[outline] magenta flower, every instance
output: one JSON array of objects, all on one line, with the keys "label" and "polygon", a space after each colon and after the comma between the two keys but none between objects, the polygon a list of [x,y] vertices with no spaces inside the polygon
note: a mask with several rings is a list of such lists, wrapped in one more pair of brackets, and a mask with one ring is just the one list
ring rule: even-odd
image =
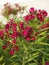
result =
[{"label": "magenta flower", "polygon": [[31,20],[35,19],[35,15],[32,14],[31,16]]},{"label": "magenta flower", "polygon": [[38,13],[41,13],[41,10],[39,8]]},{"label": "magenta flower", "polygon": [[26,30],[23,30],[22,35],[25,37],[29,36],[28,35],[28,30],[24,29]]},{"label": "magenta flower", "polygon": [[48,35],[45,37],[49,39],[49,35]]},{"label": "magenta flower", "polygon": [[8,33],[9,29],[4,29],[4,33]]},{"label": "magenta flower", "polygon": [[44,18],[42,16],[40,19],[41,22],[44,22]]},{"label": "magenta flower", "polygon": [[37,17],[41,22],[44,22],[44,19],[40,13],[39,14],[38,12]]},{"label": "magenta flower", "polygon": [[10,28],[10,24],[9,23],[5,25],[5,27],[4,32],[7,33],[8,32]]},{"label": "magenta flower", "polygon": [[10,27],[9,23],[8,25],[7,23],[5,26],[5,29],[9,29]]},{"label": "magenta flower", "polygon": [[12,30],[14,32],[18,31],[17,30],[16,27],[13,27]]},{"label": "magenta flower", "polygon": [[31,16],[30,15],[26,15],[25,17],[24,15],[24,19],[26,20],[27,23],[30,19],[31,21]]},{"label": "magenta flower", "polygon": [[37,16],[39,19],[43,16],[39,13],[38,12]]},{"label": "magenta flower", "polygon": [[35,15],[31,14],[32,15],[28,15],[24,16],[24,18],[26,21],[27,22],[31,20],[35,19]]},{"label": "magenta flower", "polygon": [[13,39],[12,42],[14,44],[16,44],[16,39]]},{"label": "magenta flower", "polygon": [[30,13],[34,13],[34,8],[32,6],[29,10]]},{"label": "magenta flower", "polygon": [[13,34],[11,34],[11,38],[17,38],[19,36],[19,32],[15,31],[17,32],[13,32]]},{"label": "magenta flower", "polygon": [[4,40],[4,36],[2,36],[1,39]]},{"label": "magenta flower", "polygon": [[25,37],[30,37],[33,31],[33,28],[28,26],[25,26],[27,27],[23,30],[22,35]]},{"label": "magenta flower", "polygon": [[20,22],[19,26],[21,30],[22,29],[23,30],[24,29],[24,25],[23,22]]},{"label": "magenta flower", "polygon": [[32,36],[32,41],[36,40],[36,37],[34,36]]},{"label": "magenta flower", "polygon": [[47,61],[46,60],[45,65],[49,65],[49,62]]},{"label": "magenta flower", "polygon": [[0,36],[1,38],[4,34],[2,30],[0,30]]},{"label": "magenta flower", "polygon": [[4,50],[6,50],[7,46],[5,45],[3,45],[2,48]]},{"label": "magenta flower", "polygon": [[26,37],[26,39],[25,37],[26,41],[30,41],[30,37]]},{"label": "magenta flower", "polygon": [[44,10],[42,10],[42,12],[43,16],[47,16],[49,14]]},{"label": "magenta flower", "polygon": [[28,26],[26,26],[26,30],[30,31],[31,33],[34,29],[32,27]]},{"label": "magenta flower", "polygon": [[14,46],[14,48],[17,52],[19,49],[19,47],[18,46]]},{"label": "magenta flower", "polygon": [[14,50],[12,50],[14,49],[10,50],[9,54],[10,52],[10,55],[12,55],[14,54]]},{"label": "magenta flower", "polygon": [[17,25],[14,21],[13,24],[13,28],[16,28]]}]

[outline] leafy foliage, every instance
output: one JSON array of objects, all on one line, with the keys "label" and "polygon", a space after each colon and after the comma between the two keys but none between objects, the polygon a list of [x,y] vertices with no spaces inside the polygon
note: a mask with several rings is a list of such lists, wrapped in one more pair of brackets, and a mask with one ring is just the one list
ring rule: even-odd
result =
[{"label": "leafy foliage", "polygon": [[31,8],[30,9],[28,14],[22,18],[21,19],[20,21],[19,17],[17,20],[17,16],[15,17],[16,12],[17,13],[14,9],[11,11],[14,16],[14,18],[13,19],[9,19],[9,16],[11,16],[6,13],[8,12],[9,13],[8,9],[11,7],[12,6],[10,6],[6,4],[5,5],[5,10],[2,12],[4,12],[4,16],[8,18],[8,23],[6,25],[2,25],[0,28],[0,65],[45,65],[46,63],[49,64],[49,17],[47,17],[48,13],[44,10],[38,10],[36,11],[33,7]]}]

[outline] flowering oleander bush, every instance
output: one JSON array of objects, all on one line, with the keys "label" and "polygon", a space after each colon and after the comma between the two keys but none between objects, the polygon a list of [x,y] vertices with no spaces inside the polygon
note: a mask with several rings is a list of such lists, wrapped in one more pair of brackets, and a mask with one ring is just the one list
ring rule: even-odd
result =
[{"label": "flowering oleander bush", "polygon": [[[5,16],[8,20],[7,24],[5,25],[0,26],[0,65],[49,65],[49,20],[48,13],[44,10],[37,10],[32,7],[29,9],[29,13],[26,15],[22,17],[24,18],[18,19],[20,18],[17,19],[17,14],[19,12],[24,9],[24,6],[22,10],[21,8],[23,7],[21,7],[17,4],[15,4],[16,6],[15,10],[13,7],[10,6],[12,5],[6,4],[4,6],[3,12],[3,16]],[[10,14],[13,14],[15,16],[16,16],[16,17],[11,18],[10,20],[9,18]],[[19,9],[18,11],[16,10]]]}]

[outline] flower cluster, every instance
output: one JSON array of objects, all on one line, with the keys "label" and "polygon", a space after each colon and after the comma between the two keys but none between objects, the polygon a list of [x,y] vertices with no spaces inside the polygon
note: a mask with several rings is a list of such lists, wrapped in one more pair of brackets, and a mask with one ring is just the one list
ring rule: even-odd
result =
[{"label": "flower cluster", "polygon": [[[19,31],[17,31],[17,24],[13,20],[13,19],[10,19],[10,21],[5,25],[5,27],[3,31],[0,31],[0,37],[4,37],[3,42],[5,40],[5,37],[6,37],[7,41],[6,42],[5,45],[3,45],[3,50],[6,50],[8,48],[9,45],[12,45],[12,47],[11,47],[12,49],[10,50],[10,53],[12,55],[14,54],[14,50],[18,51],[19,48],[18,46],[16,46],[17,41],[16,40],[17,37],[19,36]],[[8,40],[8,37],[10,39],[11,38],[11,41],[10,40]],[[3,33],[4,32],[4,34]],[[4,37],[4,36],[6,36]]]},{"label": "flower cluster", "polygon": [[18,4],[14,4],[14,8],[11,4],[7,3],[5,5],[4,3],[4,8],[2,12],[2,15],[6,17],[7,19],[11,14],[16,15],[20,12],[22,11],[23,14],[23,12],[25,8],[26,7],[22,7]]},{"label": "flower cluster", "polygon": [[26,17],[24,17],[26,21],[32,20],[35,19],[36,16],[41,22],[44,22],[45,17],[49,14],[44,10],[35,10],[32,6],[32,9],[31,7],[29,11],[30,13],[31,14],[24,16]]},{"label": "flower cluster", "polygon": [[[24,15],[22,22],[20,19],[20,22],[19,22],[14,19],[9,19],[7,24],[3,26],[5,27],[2,29],[0,29],[0,40],[4,41],[3,42],[2,49],[3,51],[7,50],[6,51],[8,50],[9,51],[9,55],[13,55],[17,53],[18,53],[18,55],[22,53],[23,56],[24,50],[27,55],[28,56],[27,59],[31,57],[32,54],[33,56],[33,53],[37,51],[38,51],[38,56],[42,55],[42,56],[46,57],[45,56],[48,57],[47,53],[49,53],[47,51],[45,52],[45,48],[48,48],[46,50],[48,50],[49,47],[46,46],[49,46],[48,42],[49,40],[49,20],[48,16],[47,18],[48,14],[45,10],[37,10],[32,7],[29,9],[29,13],[25,16]],[[14,11],[13,7],[12,9],[11,6],[8,5],[8,3],[4,5],[6,10],[4,11],[8,12],[8,15],[7,16],[13,12],[13,14],[14,13],[15,14],[17,14],[17,11],[14,12],[13,11]],[[48,62],[45,63],[46,65],[49,64],[49,62],[46,60],[44,60]],[[17,4],[15,4],[16,7],[21,7]],[[29,52],[31,55],[28,54]],[[35,58],[37,57],[34,58],[36,59],[39,57]],[[35,56],[37,54],[36,52]],[[6,15],[5,12],[4,14]],[[22,49],[20,48],[23,47]],[[33,50],[31,49],[34,48]],[[22,43],[23,41],[23,45]],[[44,44],[44,48],[43,46]],[[48,58],[44,58],[46,59]],[[37,61],[39,61],[38,59]]]},{"label": "flower cluster", "polygon": [[[20,22],[19,25],[17,25],[17,23],[14,21],[14,19],[10,19],[9,22],[5,26],[4,30],[0,30],[0,37],[4,41],[5,40],[5,37],[7,39],[6,43],[3,45],[3,50],[6,50],[8,48],[9,45],[12,45],[11,50],[10,50],[10,55],[13,55],[14,54],[14,50],[18,51],[19,50],[19,47],[15,45],[17,44],[17,40],[16,40],[18,37],[23,36],[26,41],[31,41],[31,40],[33,41],[36,40],[36,37],[32,35],[34,29],[31,26],[24,26],[24,22]],[[21,32],[19,30],[17,30],[17,27],[20,28]],[[11,39],[11,41],[10,40],[8,40],[8,38]],[[4,36],[6,36],[4,37]],[[18,26],[19,26],[19,27]]]},{"label": "flower cluster", "polygon": [[[21,22],[18,24],[14,21],[14,19],[10,19],[9,22],[6,24],[5,27],[3,31],[2,30],[0,30],[0,38],[4,40],[5,38],[4,38],[4,34],[6,37],[7,38],[7,41],[5,45],[3,45],[3,49],[5,50],[8,47],[8,45],[10,45],[12,43],[12,45],[13,47],[12,47],[12,50],[10,50],[10,54],[12,54],[12,55],[14,54],[14,50],[18,51],[19,48],[18,46],[16,46],[17,41],[16,41],[16,38],[18,38],[18,37],[23,36],[26,41],[33,41],[36,40],[36,37],[37,37],[36,35],[41,34],[39,32],[35,32],[35,29],[32,26],[29,26],[29,24],[28,23],[26,23],[27,25],[24,25],[24,22]],[[30,8],[30,10],[29,11],[30,13],[28,15],[24,16],[24,18],[26,20],[26,22],[29,22],[29,20],[32,20],[35,19],[37,17],[40,20],[41,23],[43,21],[44,22],[44,17],[46,17],[47,16],[47,12],[43,10],[41,11],[41,10],[38,10],[38,11],[34,10],[34,8]],[[49,27],[49,22],[46,22],[43,26],[40,27],[40,29],[47,28]],[[12,40],[11,42],[10,41],[8,41],[8,38],[11,38]],[[20,31],[19,30],[17,30],[17,27],[20,29]],[[36,11],[36,14],[35,14],[35,11]],[[34,32],[36,33],[34,34]],[[47,37],[48,38],[48,36]],[[18,26],[19,26],[19,27]],[[21,32],[20,31],[21,31]]]}]

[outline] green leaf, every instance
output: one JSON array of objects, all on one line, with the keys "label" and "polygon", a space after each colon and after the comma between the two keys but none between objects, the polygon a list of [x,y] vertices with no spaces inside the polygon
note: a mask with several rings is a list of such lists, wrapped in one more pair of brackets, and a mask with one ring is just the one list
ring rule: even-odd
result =
[{"label": "green leaf", "polygon": [[25,62],[27,63],[33,60],[35,62],[37,62],[37,60],[33,58],[39,57],[38,56],[39,52],[38,52],[36,53],[35,53],[29,56],[31,57]]},{"label": "green leaf", "polygon": [[40,37],[35,41],[38,42],[39,42],[43,40],[46,36],[41,37],[40,39]]},{"label": "green leaf", "polygon": [[46,34],[47,31],[44,31],[40,33],[39,36],[42,35]]},{"label": "green leaf", "polygon": [[4,65],[5,65],[5,63],[1,64]]},{"label": "green leaf", "polygon": [[18,55],[13,55],[13,56],[9,58],[11,59],[17,56]]},{"label": "green leaf", "polygon": [[28,65],[37,65],[37,63],[31,63]]},{"label": "green leaf", "polygon": [[0,59],[1,62],[3,60],[3,56],[1,56]]},{"label": "green leaf", "polygon": [[42,59],[42,65],[45,65],[45,60],[43,56]]}]

